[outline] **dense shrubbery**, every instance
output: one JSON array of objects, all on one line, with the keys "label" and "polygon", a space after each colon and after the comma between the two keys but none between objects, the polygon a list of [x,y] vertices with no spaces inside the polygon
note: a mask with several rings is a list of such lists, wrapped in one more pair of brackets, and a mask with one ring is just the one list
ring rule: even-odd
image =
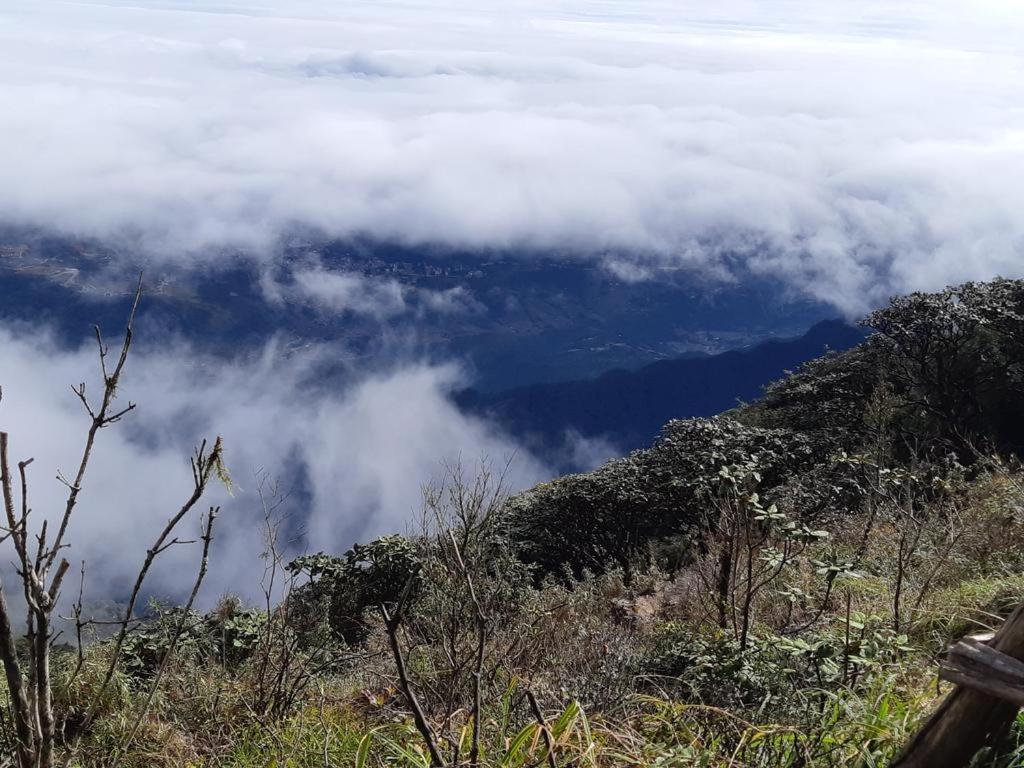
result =
[{"label": "dense shrubbery", "polygon": [[826,512],[850,513],[859,506],[865,490],[847,464],[835,461],[838,454],[872,452],[878,461],[899,464],[946,461],[950,455],[969,465],[990,451],[1013,452],[1021,447],[1024,419],[1024,282],[1000,280],[899,298],[863,322],[876,332],[859,346],[841,355],[827,355],[768,388],[763,400],[722,417],[671,422],[651,448],[611,462],[590,474],[567,476],[538,487],[513,500],[511,507],[515,536],[525,559],[547,572],[601,570],[613,564],[627,572],[638,564],[644,565],[654,544],[697,529],[716,492],[719,467],[748,461],[757,463],[761,491],[787,501],[804,519]]},{"label": "dense shrubbery", "polygon": [[761,424],[780,424],[805,431],[826,430],[853,446],[864,437],[863,415],[876,390],[883,385],[891,391],[896,411],[893,416],[894,446],[902,448],[908,443],[935,451],[952,450],[964,458],[973,456],[976,450],[1017,451],[1024,445],[1024,295],[1024,280],[998,280],[987,283],[969,283],[937,293],[919,293],[893,299],[889,306],[870,314],[862,323],[875,332],[865,343],[846,353],[814,361],[768,389],[763,401],[749,409],[748,416]]},{"label": "dense shrubbery", "polygon": [[792,431],[748,427],[728,417],[670,422],[652,448],[610,462],[590,474],[566,476],[539,486],[512,500],[509,511],[515,543],[525,561],[536,564],[547,574],[567,569],[573,574],[617,567],[627,574],[649,564],[652,548],[658,541],[681,535],[692,535],[699,529],[708,508],[719,491],[719,471],[723,466],[749,462],[756,465],[762,489],[774,489],[827,457],[829,444]]},{"label": "dense shrubbery", "polygon": [[339,558],[322,553],[301,556],[288,563],[286,571],[307,576],[308,580],[291,595],[296,610],[305,614],[317,614],[325,611],[329,628],[339,640],[350,644],[365,639],[368,629],[367,611],[396,600],[409,579],[413,578],[419,567],[415,546],[403,536],[390,535],[367,544],[357,544]]},{"label": "dense shrubbery", "polygon": [[[808,528],[799,550],[779,569],[780,554],[796,525],[759,500],[732,511],[759,509],[767,528],[735,531],[741,565],[754,542],[753,565],[772,578],[755,594],[748,643],[742,644],[740,615],[747,589],[743,572],[727,586],[728,615],[723,627],[702,567],[714,577],[720,551],[715,539],[672,574],[638,566],[627,586],[620,570],[545,580],[513,557],[501,504],[467,505],[469,516],[451,517],[453,489],[430,498],[431,522],[417,538],[383,544],[389,551],[416,552],[415,586],[396,635],[414,693],[443,757],[468,763],[477,669],[481,671],[481,764],[528,765],[544,760],[547,750],[525,692],[539,700],[547,726],[559,735],[552,745],[559,765],[583,758],[601,766],[798,765],[819,766],[885,764],[935,700],[931,659],[951,638],[1024,598],[1024,582],[1017,575],[1024,530],[1004,524],[1019,514],[1024,497],[1014,472],[993,466],[970,481],[949,481],[948,492],[924,494],[920,517],[910,520],[881,485],[872,531],[863,545],[870,515],[864,509],[823,535]],[[289,765],[315,766],[351,763],[364,753],[367,764],[430,765],[428,751],[410,719],[380,618],[364,612],[365,635],[352,647],[333,634],[342,663],[323,671],[280,713],[255,717],[262,642],[247,644],[249,657],[233,666],[184,652],[163,682],[149,729],[120,764],[152,765],[156,748],[169,750],[164,765],[181,764],[182,756],[203,765],[254,766],[273,758]],[[119,699],[86,746],[90,765],[124,740],[116,713],[134,708],[145,673],[125,677]],[[892,603],[898,573],[902,574],[903,605]],[[216,614],[196,619],[196,627],[219,627]],[[303,671],[317,660],[297,655],[290,662]],[[389,590],[382,601],[392,610],[402,595]],[[481,635],[470,582],[485,619]],[[900,489],[911,479],[901,474],[888,484]],[[331,564],[356,561],[361,548]],[[981,569],[976,559],[981,551],[991,553]],[[153,625],[141,637],[160,636]],[[735,465],[726,474],[743,480]]]}]

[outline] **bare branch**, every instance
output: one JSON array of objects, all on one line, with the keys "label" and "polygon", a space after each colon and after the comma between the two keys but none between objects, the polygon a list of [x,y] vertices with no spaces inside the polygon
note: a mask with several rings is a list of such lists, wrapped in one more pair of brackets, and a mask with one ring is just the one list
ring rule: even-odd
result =
[{"label": "bare branch", "polygon": [[151,705],[158,686],[164,675],[168,663],[175,651],[185,628],[187,619],[207,572],[210,549],[213,537],[213,526],[219,512],[220,507],[211,507],[208,513],[201,538],[203,542],[202,554],[198,571],[192,590],[175,627],[171,641],[150,684],[145,701],[139,709],[136,718],[128,735],[121,745],[121,753],[125,751],[135,739],[142,722]]},{"label": "bare branch", "polygon": [[554,746],[550,729],[547,724],[535,695],[531,688],[526,688],[526,695],[530,708],[541,730],[541,734],[546,748],[546,758],[549,768],[557,768],[557,764],[554,751]]},{"label": "bare branch", "polygon": [[[448,532],[452,545],[457,564],[466,582],[475,614],[477,633],[476,664],[473,674],[474,688],[473,723],[471,741],[470,762],[471,768],[477,768],[479,761],[480,722],[482,713],[482,700],[481,689],[487,631],[487,622],[480,603],[477,597],[472,577],[462,557],[454,532],[450,528]],[[466,514],[460,511],[464,520]]]},{"label": "bare branch", "polygon": [[138,573],[126,607],[119,631],[103,681],[87,711],[80,735],[95,717],[103,695],[113,678],[142,587],[153,563],[160,552],[167,548],[166,543],[180,522],[191,510],[200,499],[205,491],[211,477],[219,466],[222,459],[222,440],[218,437],[211,452],[205,453],[206,440],[191,461],[196,482],[193,492],[178,511],[169,519],[149,550]]},{"label": "bare branch", "polygon": [[86,386],[84,382],[82,382],[77,387],[73,386],[71,388],[74,393],[79,399],[87,412],[92,419],[95,420],[96,416],[86,397]]},{"label": "bare branch", "polygon": [[98,328],[96,334],[104,383],[102,402],[98,410],[93,412],[86,401],[84,384],[75,392],[86,405],[92,419],[86,438],[85,444],[74,481],[70,483],[61,479],[70,488],[64,511],[54,543],[46,558],[45,567],[49,568],[55,560],[62,546],[64,538],[80,492],[98,431],[105,426],[120,418],[134,407],[130,403],[128,408],[116,414],[112,417],[108,416],[129,352],[133,336],[133,325],[135,316],[142,294],[142,276],[140,275],[132,306],[129,315],[118,360],[112,372],[108,372],[105,361],[107,353]]},{"label": "bare branch", "polygon": [[446,765],[437,746],[436,738],[425,716],[421,705],[411,685],[398,637],[398,630],[402,622],[404,609],[418,573],[418,568],[410,575],[396,604],[393,613],[382,603],[379,607],[384,623],[399,679],[399,685],[412,711],[415,725],[424,740],[431,759],[431,767],[436,768]]},{"label": "bare branch", "polygon": [[[18,757],[20,765],[29,766],[34,750],[35,740],[30,718],[30,707],[26,693],[4,589],[0,583],[0,660],[3,664],[11,701],[11,705],[18,743]],[[0,487],[2,491],[5,512],[12,531],[12,537],[17,543],[18,537],[15,532],[13,491],[8,459],[8,434],[0,431]]]}]

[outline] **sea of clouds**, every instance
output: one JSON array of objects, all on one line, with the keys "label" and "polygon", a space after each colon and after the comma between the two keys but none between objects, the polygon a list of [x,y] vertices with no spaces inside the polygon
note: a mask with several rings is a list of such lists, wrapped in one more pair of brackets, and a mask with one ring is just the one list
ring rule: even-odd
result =
[{"label": "sea of clouds", "polygon": [[232,243],[255,251],[272,245],[282,228],[304,224],[341,237],[355,232],[415,242],[572,249],[585,258],[621,252],[648,259],[771,273],[853,312],[892,292],[1021,270],[1024,186],[1024,100],[1021,96],[1024,21],[1013,0],[898,2],[780,0],[715,2],[574,0],[416,0],[406,1],[260,0],[96,1],[8,0],[0,11],[0,148],[0,212],[3,218],[103,236],[131,233],[175,258],[202,258],[214,244]]},{"label": "sea of clouds", "polygon": [[[155,257],[203,271],[230,247],[272,262],[281,234],[299,226],[342,238],[354,234],[408,242],[560,253],[605,264],[631,279],[643,279],[652,266],[680,264],[718,274],[773,275],[798,290],[855,314],[893,293],[973,278],[1024,275],[1024,95],[1024,22],[1013,0],[890,2],[583,0],[149,0],[6,0],[0,9],[0,221],[133,242]],[[189,480],[185,459],[191,442],[216,431],[225,435],[238,489],[226,508],[235,516],[212,585],[252,593],[260,541],[252,477],[262,469],[308,488],[305,547],[330,549],[401,527],[417,503],[419,484],[436,475],[442,459],[516,456],[513,482],[520,487],[544,476],[545,469],[490,426],[457,413],[444,397],[460,376],[454,369],[413,363],[355,377],[343,391],[328,393],[304,385],[304,375],[330,348],[283,358],[272,346],[261,361],[198,360],[186,346],[142,351],[125,386],[143,405],[131,422],[104,433],[74,539],[79,554],[100,562],[97,590],[116,593],[146,542]],[[88,375],[93,351],[59,349],[40,328],[0,330],[0,424],[11,432],[20,456],[34,455],[38,509],[59,508],[55,468],[69,469],[83,417],[67,385]],[[315,298],[325,311],[357,311],[385,318],[403,310],[407,299],[396,284],[369,285],[313,266],[288,288]]]}]

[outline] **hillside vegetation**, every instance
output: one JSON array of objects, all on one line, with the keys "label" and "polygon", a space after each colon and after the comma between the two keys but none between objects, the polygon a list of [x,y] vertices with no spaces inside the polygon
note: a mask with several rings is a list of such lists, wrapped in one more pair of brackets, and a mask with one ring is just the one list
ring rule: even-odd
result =
[{"label": "hillside vegetation", "polygon": [[[57,751],[79,766],[509,766],[660,766],[885,766],[946,692],[936,682],[936,660],[952,639],[997,625],[1024,596],[1024,480],[1016,456],[1024,447],[1024,281],[1000,280],[898,298],[863,321],[872,332],[858,347],[813,361],[768,388],[760,400],[714,418],[672,421],[650,448],[509,497],[498,467],[450,467],[445,481],[425,492],[423,514],[409,532],[356,546],[349,551],[286,558],[277,539],[282,524],[272,483],[262,489],[267,522],[266,601],[252,606],[226,595],[208,615],[170,606],[151,605],[147,621],[131,625],[120,647],[108,639],[57,652],[53,659]],[[1014,730],[1006,744],[977,758],[977,765],[1014,766],[1024,761],[1024,730]],[[12,752],[17,736],[4,719],[4,740]],[[116,670],[109,686],[102,683],[113,656]]]}]

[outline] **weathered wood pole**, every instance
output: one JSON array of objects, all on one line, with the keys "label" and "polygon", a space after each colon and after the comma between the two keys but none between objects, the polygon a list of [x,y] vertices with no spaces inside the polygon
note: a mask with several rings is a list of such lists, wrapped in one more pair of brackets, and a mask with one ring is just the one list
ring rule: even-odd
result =
[{"label": "weathered wood pole", "polygon": [[985,746],[997,744],[1004,738],[1017,714],[1021,698],[1013,690],[1017,669],[1011,659],[1024,661],[1024,604],[1020,604],[995,635],[990,644],[988,653],[979,651],[977,643],[964,642],[955,646],[941,676],[958,683],[894,762],[890,768],[965,768],[977,752]]}]

